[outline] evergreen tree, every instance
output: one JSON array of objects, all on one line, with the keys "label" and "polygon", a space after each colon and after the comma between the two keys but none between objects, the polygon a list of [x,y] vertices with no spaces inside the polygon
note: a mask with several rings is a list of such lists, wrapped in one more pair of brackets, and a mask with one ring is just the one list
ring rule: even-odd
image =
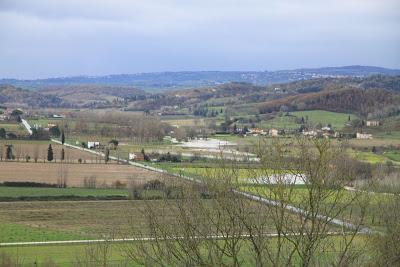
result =
[{"label": "evergreen tree", "polygon": [[61,135],[61,142],[63,146],[65,142],[65,137],[64,130],[62,130]]},{"label": "evergreen tree", "polygon": [[110,153],[109,148],[106,148],[105,153],[105,163],[106,163],[110,160],[109,155]]},{"label": "evergreen tree", "polygon": [[0,128],[0,138],[6,138],[6,130],[4,128]]},{"label": "evergreen tree", "polygon": [[12,160],[13,158],[12,145],[7,145],[6,155],[6,159],[8,160]]},{"label": "evergreen tree", "polygon": [[54,160],[53,159],[53,150],[51,144],[49,144],[47,156],[47,160],[50,161]]},{"label": "evergreen tree", "polygon": [[61,133],[59,128],[56,124],[56,126],[54,126],[49,129],[50,135],[54,136],[55,137],[59,137]]}]

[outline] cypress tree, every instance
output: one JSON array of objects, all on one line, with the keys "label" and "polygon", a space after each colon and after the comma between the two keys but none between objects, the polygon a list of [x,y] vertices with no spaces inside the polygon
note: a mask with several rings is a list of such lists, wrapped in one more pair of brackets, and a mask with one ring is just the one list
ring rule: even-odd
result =
[{"label": "cypress tree", "polygon": [[51,144],[49,144],[47,156],[47,160],[50,161],[54,160],[53,159],[53,152]]},{"label": "cypress tree", "polygon": [[8,160],[12,160],[13,158],[12,145],[7,145],[6,155],[6,159]]},{"label": "cypress tree", "polygon": [[62,130],[61,137],[61,142],[63,146],[65,142],[65,137],[64,130]]},{"label": "cypress tree", "polygon": [[105,153],[105,162],[106,164],[109,160],[109,155],[110,153],[109,148],[106,148]]}]

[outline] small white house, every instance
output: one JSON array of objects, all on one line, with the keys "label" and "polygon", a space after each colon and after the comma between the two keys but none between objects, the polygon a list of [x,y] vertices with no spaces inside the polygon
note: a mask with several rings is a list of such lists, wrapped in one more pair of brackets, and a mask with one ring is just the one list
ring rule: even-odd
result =
[{"label": "small white house", "polygon": [[372,134],[360,133],[356,133],[356,138],[359,139],[372,139]]},{"label": "small white house", "polygon": [[87,148],[90,149],[94,149],[100,146],[100,142],[94,141],[88,141],[87,144]]},{"label": "small white house", "polygon": [[366,121],[366,126],[370,127],[379,126],[380,126],[380,121],[374,120],[370,120]]},{"label": "small white house", "polygon": [[279,133],[278,129],[275,129],[273,128],[269,130],[269,135],[272,136],[278,136],[279,134]]},{"label": "small white house", "polygon": [[144,159],[144,155],[141,153],[129,153],[128,157],[130,161],[143,161]]},{"label": "small white house", "polygon": [[52,118],[57,119],[61,119],[65,117],[62,115],[57,114],[53,114],[52,117]]},{"label": "small white house", "polygon": [[316,137],[318,134],[318,132],[313,130],[309,130],[311,131],[303,131],[303,135],[306,136]]}]

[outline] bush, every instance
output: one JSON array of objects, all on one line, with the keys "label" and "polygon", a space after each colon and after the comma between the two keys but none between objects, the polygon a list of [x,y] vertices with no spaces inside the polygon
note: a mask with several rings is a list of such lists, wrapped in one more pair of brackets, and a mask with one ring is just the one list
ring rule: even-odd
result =
[{"label": "bush", "polygon": [[57,186],[57,184],[40,183],[34,182],[21,182],[5,181],[7,182],[3,182],[0,186],[17,187],[33,187],[50,188],[56,188]]},{"label": "bush", "polygon": [[112,185],[117,189],[125,189],[127,186],[127,184],[122,182],[118,180]]},{"label": "bush", "polygon": [[165,187],[165,183],[160,181],[156,179],[157,180],[152,180],[147,182],[147,183],[144,184],[143,189],[148,190],[163,190]]}]

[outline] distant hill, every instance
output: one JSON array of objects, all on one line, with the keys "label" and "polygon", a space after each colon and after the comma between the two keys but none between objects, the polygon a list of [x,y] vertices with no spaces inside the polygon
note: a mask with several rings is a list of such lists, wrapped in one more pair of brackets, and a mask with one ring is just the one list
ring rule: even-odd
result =
[{"label": "distant hill", "polygon": [[207,108],[213,106],[229,106],[236,110],[241,107],[246,107],[247,110],[251,109],[257,113],[268,113],[278,111],[282,109],[291,111],[298,110],[321,110],[356,113],[362,115],[366,115],[384,108],[400,105],[400,76],[391,76],[376,75],[363,78],[321,78],[284,83],[265,86],[258,86],[246,83],[231,83],[210,87],[171,91],[152,95],[143,101],[132,101],[127,108],[134,110],[155,110],[175,107],[192,109],[197,108]]},{"label": "distant hill", "polygon": [[10,85],[0,85],[0,104],[4,106],[17,107],[60,107],[64,105],[64,101],[60,98],[55,96],[44,95],[40,93],[18,88]]},{"label": "distant hill", "polygon": [[35,91],[47,96],[55,96],[61,98],[70,104],[77,107],[96,107],[115,106],[120,105],[128,101],[144,99],[147,94],[144,90],[131,87],[113,86],[91,85],[61,85],[57,86],[47,86]]},{"label": "distant hill", "polygon": [[120,106],[129,101],[134,101],[143,99],[146,97],[147,93],[142,90],[130,87],[115,87],[86,85],[46,87],[35,91],[20,88],[10,85],[0,85],[0,104],[5,106],[24,107],[54,107],[73,108],[88,107],[92,108],[115,107]]},{"label": "distant hill", "polygon": [[268,101],[260,105],[259,113],[268,113],[281,110],[283,106],[287,110],[322,110],[338,112],[347,112],[356,113],[365,116],[369,113],[373,113],[380,109],[393,105],[400,105],[400,95],[384,89],[378,89],[364,90],[360,88],[352,87],[346,87],[335,90],[324,90],[319,92],[294,95],[274,100]]},{"label": "distant hill", "polygon": [[169,90],[165,92],[159,92],[149,93],[141,89],[129,86],[110,86],[97,84],[79,85],[48,85],[36,90],[28,90],[9,85],[0,86],[0,104],[19,106],[44,107],[85,108],[123,108],[127,110],[152,111],[162,110],[163,112],[192,114],[193,111],[215,106],[228,106],[234,109],[243,108],[254,113],[268,113],[278,111],[283,107],[290,110],[310,110],[314,109],[345,112],[352,112],[364,115],[394,105],[400,105],[400,76],[373,75],[365,77],[318,78],[268,85],[258,85],[242,82],[233,82],[199,88]]},{"label": "distant hill", "polygon": [[385,75],[400,75],[400,70],[389,69],[377,67],[365,66],[347,66],[343,67],[331,67],[273,71],[195,71],[173,72],[144,73],[101,76],[86,76],[55,78],[32,80],[0,79],[0,84],[8,84],[27,89],[42,89],[48,87],[71,85],[90,85],[113,86],[125,87],[126,86],[139,88],[152,91],[156,91],[175,90],[185,88],[192,88],[209,87],[231,82],[240,82],[249,83],[262,86],[269,85],[276,83],[283,83],[325,77],[365,77],[378,74]]}]

